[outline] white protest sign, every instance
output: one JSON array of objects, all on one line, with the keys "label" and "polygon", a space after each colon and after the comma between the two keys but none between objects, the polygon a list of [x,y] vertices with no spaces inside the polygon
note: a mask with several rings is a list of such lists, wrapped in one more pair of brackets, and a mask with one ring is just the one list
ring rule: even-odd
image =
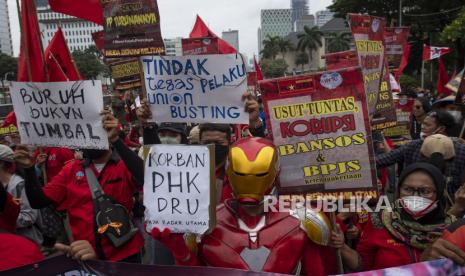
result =
[{"label": "white protest sign", "polygon": [[203,234],[214,226],[216,202],[214,192],[214,154],[213,146],[158,145],[151,147],[145,163],[144,201],[147,230],[151,231],[155,226],[161,230],[168,228],[175,233],[188,233]]},{"label": "white protest sign", "polygon": [[226,123],[231,124],[249,124],[249,115],[244,110],[244,104],[241,100],[241,96],[247,91],[247,75],[246,68],[241,55],[231,54],[227,55],[203,55],[174,57],[170,56],[145,56],[141,57],[144,74],[145,87],[147,94],[147,101],[150,106],[154,122]]},{"label": "white protest sign", "polygon": [[12,82],[11,95],[22,143],[33,145],[78,148],[109,149],[107,133],[102,126],[100,113],[103,108],[102,86],[100,81],[77,81],[72,82],[31,83],[21,82]]}]

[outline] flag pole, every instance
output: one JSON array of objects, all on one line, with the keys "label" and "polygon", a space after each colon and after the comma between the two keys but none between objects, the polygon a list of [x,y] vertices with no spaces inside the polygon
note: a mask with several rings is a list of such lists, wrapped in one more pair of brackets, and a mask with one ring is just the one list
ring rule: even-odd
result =
[{"label": "flag pole", "polygon": [[[28,52],[28,48],[26,40],[24,34],[24,29],[22,23],[21,12],[19,2],[19,0],[16,0],[17,9],[19,22],[21,37],[21,45],[25,48],[23,48],[25,53],[26,59],[27,70],[28,76],[28,81],[31,82],[32,80],[32,73],[31,69],[30,58]],[[21,46],[20,48],[20,53],[21,51]]]},{"label": "flag pole", "polygon": [[425,66],[425,62],[426,61],[422,60],[422,64],[421,75],[421,86],[423,90],[424,88],[424,76]]}]

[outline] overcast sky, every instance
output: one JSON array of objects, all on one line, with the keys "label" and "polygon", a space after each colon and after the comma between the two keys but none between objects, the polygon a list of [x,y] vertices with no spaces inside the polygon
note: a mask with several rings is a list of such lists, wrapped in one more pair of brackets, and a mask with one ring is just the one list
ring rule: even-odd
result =
[{"label": "overcast sky", "polygon": [[[285,8],[290,8],[290,0],[158,0],[161,19],[161,24],[162,34],[164,38],[187,37],[195,21],[195,17],[198,13],[214,32],[221,37],[221,32],[230,29],[239,30],[240,51],[246,54],[250,58],[257,53],[258,42],[257,37],[257,30],[260,24],[260,9]],[[9,6],[10,18],[14,52],[17,56],[19,49],[20,33],[15,0],[7,0]],[[331,4],[332,0],[310,0],[310,13],[314,14],[317,11],[324,9]]]}]

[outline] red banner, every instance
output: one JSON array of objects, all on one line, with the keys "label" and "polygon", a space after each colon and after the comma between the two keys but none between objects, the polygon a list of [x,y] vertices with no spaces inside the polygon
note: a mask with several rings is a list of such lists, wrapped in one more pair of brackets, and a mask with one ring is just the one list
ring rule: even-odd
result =
[{"label": "red banner", "polygon": [[347,51],[332,53],[324,55],[324,58],[326,62],[326,66],[327,70],[336,70],[344,68],[354,67],[358,66],[358,59],[357,52],[353,50],[349,50],[351,51]]},{"label": "red banner", "polygon": [[410,99],[405,103],[401,104],[398,98],[394,101],[397,118],[397,126],[390,128],[384,130],[383,133],[385,137],[389,137],[410,136],[410,118],[413,108],[414,103],[414,99]]},{"label": "red banner", "polygon": [[190,38],[186,39],[182,39],[182,43],[183,55],[196,55],[215,54],[219,54],[218,38]]},{"label": "red banner", "polygon": [[392,70],[399,70],[403,56],[404,56],[404,52],[408,44],[408,39],[410,32],[410,27],[387,27],[385,31],[384,41],[386,46],[386,52],[388,60],[389,68]]},{"label": "red banner", "polygon": [[284,78],[261,81],[260,85],[265,105],[265,111],[267,115],[267,126],[280,155],[281,169],[278,188],[281,194],[290,194],[307,193],[313,199],[324,199],[330,197],[343,197],[347,199],[352,197],[377,198],[375,165],[371,132],[365,94],[363,86],[363,76],[359,67],[347,69],[288,78]]}]

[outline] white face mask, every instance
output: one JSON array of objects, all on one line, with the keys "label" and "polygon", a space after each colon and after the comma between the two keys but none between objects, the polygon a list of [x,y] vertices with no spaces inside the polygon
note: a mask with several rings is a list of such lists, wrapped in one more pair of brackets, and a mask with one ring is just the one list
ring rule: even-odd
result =
[{"label": "white face mask", "polygon": [[180,144],[181,142],[181,138],[179,137],[173,137],[168,136],[164,137],[159,137],[162,144]]},{"label": "white face mask", "polygon": [[461,121],[462,117],[462,113],[459,111],[446,111],[451,115],[452,115],[457,123],[459,123]]},{"label": "white face mask", "polygon": [[433,201],[429,199],[418,196],[407,196],[400,199],[400,203],[406,212],[411,215],[413,219],[417,220],[424,216],[432,211],[437,208],[437,201]]},{"label": "white face mask", "polygon": [[408,99],[406,98],[400,98],[399,100],[399,104],[402,105],[406,105],[408,103]]},{"label": "white face mask", "polygon": [[143,137],[139,137],[139,139],[138,140],[140,145],[143,145],[144,139],[143,141]]}]

